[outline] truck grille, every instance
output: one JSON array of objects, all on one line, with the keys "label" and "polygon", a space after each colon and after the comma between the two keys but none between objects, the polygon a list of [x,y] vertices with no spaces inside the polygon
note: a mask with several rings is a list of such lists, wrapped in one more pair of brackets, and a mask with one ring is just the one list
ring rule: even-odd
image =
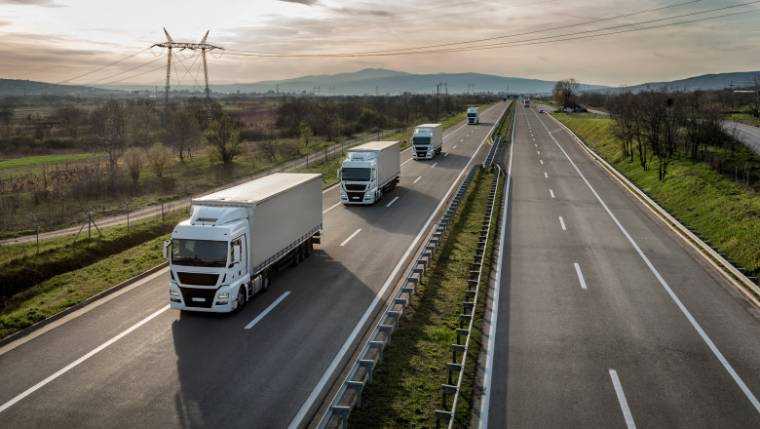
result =
[{"label": "truck grille", "polygon": [[216,289],[197,289],[180,287],[185,305],[189,307],[195,307],[210,308],[212,306],[216,291]]},{"label": "truck grille", "polygon": [[349,202],[362,202],[365,194],[365,192],[347,192],[347,194]]},{"label": "truck grille", "polygon": [[351,191],[365,191],[367,185],[363,184],[346,184],[345,186],[346,190]]},{"label": "truck grille", "polygon": [[219,277],[219,274],[196,273],[178,272],[178,277],[180,283],[188,285],[207,286],[215,286]]}]

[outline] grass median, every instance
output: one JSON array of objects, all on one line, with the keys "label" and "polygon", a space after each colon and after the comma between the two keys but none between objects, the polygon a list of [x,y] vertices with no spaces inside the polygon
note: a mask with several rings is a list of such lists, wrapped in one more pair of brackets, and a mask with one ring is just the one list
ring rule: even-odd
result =
[{"label": "grass median", "polygon": [[611,164],[666,210],[728,259],[746,271],[748,276],[760,277],[760,193],[717,172],[707,164],[683,158],[676,158],[668,168],[668,174],[664,181],[659,181],[656,167],[646,171],[636,162],[630,162],[622,156],[620,141],[614,136],[612,119],[590,115],[554,114],[557,118],[571,129],[593,150]]},{"label": "grass median", "polygon": [[[447,364],[450,359],[450,347],[455,341],[458,318],[467,287],[467,273],[474,256],[493,173],[479,172],[471,184],[461,211],[455,218],[443,245],[435,255],[389,344],[384,352],[383,359],[373,374],[373,380],[364,391],[361,406],[351,413],[349,426],[359,428],[432,427],[435,423],[435,410],[440,407],[441,384],[447,381]],[[460,404],[466,416],[460,418],[465,427],[469,421],[469,407],[472,399],[474,374],[468,366]],[[480,332],[473,332],[470,344],[472,356],[468,356],[468,365],[476,363],[480,348]],[[490,263],[484,267],[484,279],[489,277]],[[475,311],[482,322],[482,307]],[[476,318],[476,326],[481,325]]]}]

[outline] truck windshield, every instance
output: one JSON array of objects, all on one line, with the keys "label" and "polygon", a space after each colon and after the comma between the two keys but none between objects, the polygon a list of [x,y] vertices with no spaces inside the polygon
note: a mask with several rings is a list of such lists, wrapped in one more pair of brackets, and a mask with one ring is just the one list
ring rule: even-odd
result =
[{"label": "truck windshield", "polygon": [[194,240],[183,239],[172,239],[172,252],[171,259],[173,264],[191,266],[216,267],[225,267],[227,260],[227,253],[228,243],[224,241]]},{"label": "truck windshield", "polygon": [[429,145],[431,140],[430,137],[414,137],[413,140],[413,145]]},{"label": "truck windshield", "polygon": [[347,167],[342,169],[341,176],[343,180],[356,181],[370,181],[371,170],[368,168],[351,168]]}]

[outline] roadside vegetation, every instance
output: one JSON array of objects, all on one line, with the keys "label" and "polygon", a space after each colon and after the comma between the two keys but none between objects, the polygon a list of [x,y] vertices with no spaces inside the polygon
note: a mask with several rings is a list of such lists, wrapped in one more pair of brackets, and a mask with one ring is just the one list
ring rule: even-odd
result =
[{"label": "roadside vegetation", "polygon": [[247,97],[231,96],[209,103],[201,99],[181,99],[166,109],[153,99],[76,99],[48,97],[0,100],[0,225],[0,238],[27,234],[38,227],[43,231],[77,224],[91,211],[97,217],[124,213],[150,205],[194,195],[264,171],[293,159],[309,156],[352,139],[363,139],[382,130],[399,130],[421,122],[439,121],[464,111],[467,105],[488,103],[492,98],[474,95],[429,96],[425,95],[405,95],[392,97],[315,97],[303,96]]},{"label": "roadside vegetation", "polygon": [[[576,133],[588,146],[605,159],[675,217],[728,259],[743,269],[750,276],[757,278],[760,274],[760,185],[756,179],[748,181],[746,176],[715,161],[727,157],[752,155],[734,145],[733,148],[701,146],[693,152],[699,155],[695,158],[682,152],[684,148],[690,152],[697,142],[688,136],[699,129],[679,130],[684,139],[666,160],[667,168],[650,168],[651,158],[644,164],[638,156],[639,150],[649,151],[643,138],[641,150],[636,140],[627,142],[620,136],[622,131],[616,119],[586,114],[558,114],[556,117]],[[753,163],[757,169],[757,159],[748,158]]]},{"label": "roadside vegetation", "polygon": [[[458,317],[467,286],[467,272],[475,252],[493,173],[480,171],[471,184],[463,206],[455,218],[444,243],[436,253],[389,344],[384,352],[382,361],[374,372],[372,382],[364,389],[360,406],[350,414],[349,426],[362,428],[431,427],[435,426],[435,409],[440,408],[441,384],[447,381],[447,364],[450,359],[450,345],[455,342]],[[465,388],[460,399],[462,415],[457,416],[459,426],[469,426],[469,409],[474,392],[470,370],[468,365]],[[482,320],[482,307],[478,307],[476,324],[478,328],[472,333],[469,365],[477,362],[481,338],[479,327]],[[488,279],[491,267],[490,262],[493,243],[492,240],[482,278]]]}]

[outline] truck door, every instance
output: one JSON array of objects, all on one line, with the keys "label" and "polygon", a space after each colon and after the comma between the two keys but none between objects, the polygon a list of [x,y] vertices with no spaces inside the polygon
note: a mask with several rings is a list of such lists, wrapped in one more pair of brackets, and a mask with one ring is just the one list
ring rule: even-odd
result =
[{"label": "truck door", "polygon": [[243,275],[248,272],[248,261],[247,248],[246,244],[245,235],[239,237],[232,241],[231,250],[233,253],[233,255],[237,253],[240,258],[240,262],[235,266],[233,275],[235,280],[239,279]]}]

